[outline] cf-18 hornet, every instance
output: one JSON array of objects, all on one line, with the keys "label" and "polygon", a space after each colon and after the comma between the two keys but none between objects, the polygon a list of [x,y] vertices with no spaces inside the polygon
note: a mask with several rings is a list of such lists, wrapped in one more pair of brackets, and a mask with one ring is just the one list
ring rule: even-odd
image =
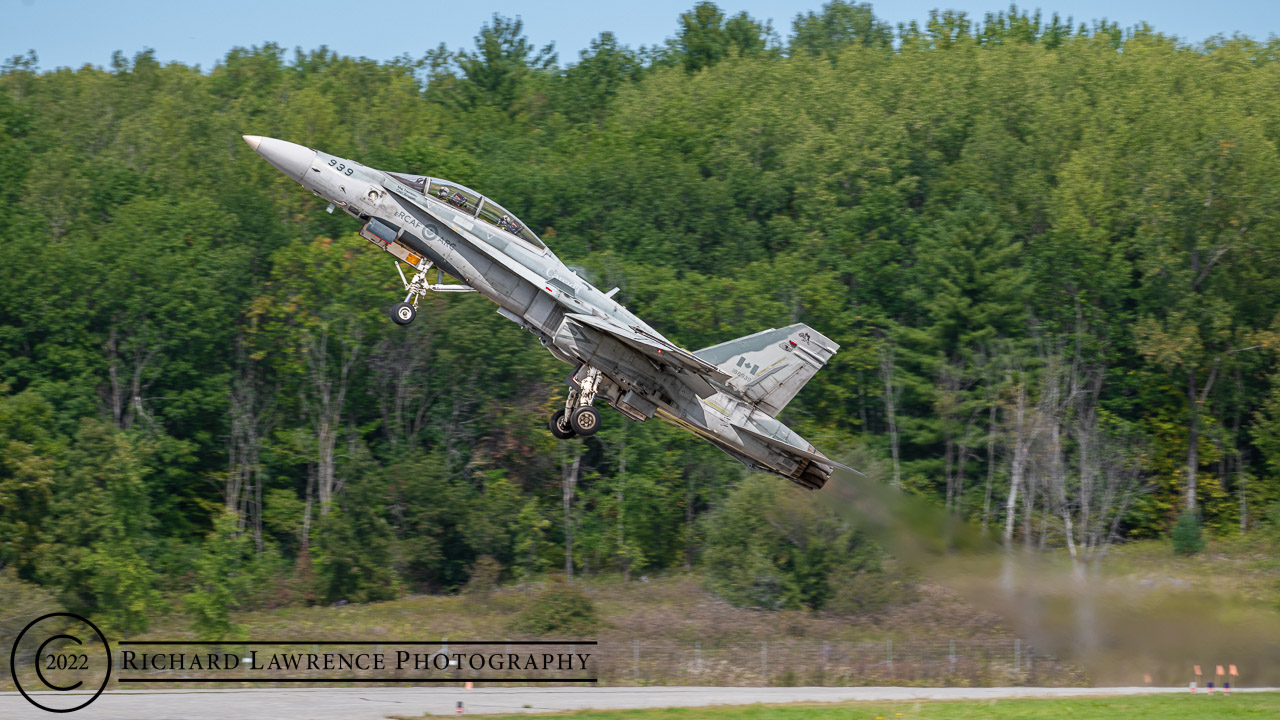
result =
[{"label": "cf-18 hornet", "polygon": [[[361,221],[360,236],[393,256],[405,290],[404,300],[390,308],[391,320],[404,326],[414,320],[419,300],[429,292],[477,292],[497,304],[498,313],[536,336],[553,356],[575,367],[565,405],[550,417],[549,430],[559,439],[595,434],[602,420],[593,403],[599,399],[635,422],[658,416],[709,441],[746,466],[783,476],[808,489],[822,488],[836,467],[851,470],[825,456],[775,417],[837,350],[839,345],[803,323],[763,331],[693,352],[680,348],[616,301],[617,287],[603,293],[567,267],[525,223],[491,199],[453,181],[408,173],[388,172],[280,139],[245,135],[248,145],[278,170],[328,202],[328,212],[338,208]],[[413,269],[407,278],[401,263]],[[445,273],[458,281],[445,283]]]}]

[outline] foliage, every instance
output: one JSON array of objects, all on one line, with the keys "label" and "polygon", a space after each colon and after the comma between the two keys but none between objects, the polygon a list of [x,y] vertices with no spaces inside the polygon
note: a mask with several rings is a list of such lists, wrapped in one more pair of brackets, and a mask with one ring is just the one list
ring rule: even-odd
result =
[{"label": "foliage", "polygon": [[[528,41],[520,20],[494,15],[466,49],[442,47],[386,63],[270,44],[232,50],[209,71],[118,53],[109,66],[43,71],[33,55],[0,67],[0,425],[0,566],[125,634],[141,632],[162,598],[209,588],[222,600],[188,606],[212,635],[227,631],[226,594],[247,572],[289,588],[270,601],[332,602],[461,589],[486,555],[507,575],[534,576],[552,567],[629,575],[704,562],[724,567],[718,586],[744,603],[867,610],[906,591],[857,534],[781,493],[791,519],[751,510],[786,481],[753,479],[717,449],[658,420],[634,425],[608,412],[602,432],[568,450],[544,429],[567,369],[479,297],[428,297],[412,327],[392,326],[381,313],[400,285],[385,256],[354,235],[355,225],[255,156],[239,138],[244,132],[286,138],[387,169],[449,177],[501,200],[562,256],[683,347],[696,348],[796,321],[813,325],[842,347],[781,417],[818,447],[888,459],[905,488],[1026,544],[1096,549],[1116,538],[1163,537],[1185,508],[1212,534],[1253,533],[1280,492],[1280,271],[1279,41],[1216,37],[1191,46],[1146,26],[1086,25],[1014,8],[978,19],[949,10],[892,30],[867,4],[833,0],[793,18],[785,42],[768,22],[700,1],[672,19],[670,42],[636,50],[605,30],[571,63]],[[234,507],[235,530],[218,531]]]},{"label": "foliage", "polygon": [[104,631],[127,637],[145,631],[151,617],[162,608],[156,577],[149,560],[156,553],[152,533],[156,521],[151,513],[146,481],[155,448],[139,438],[95,420],[84,420],[69,452],[68,464],[71,469],[65,480],[58,484],[51,506],[55,521],[48,524],[38,555],[38,577],[43,583],[56,589],[63,605],[74,612],[93,612],[101,617]]},{"label": "foliage", "polygon": [[831,0],[824,4],[820,13],[810,12],[797,15],[793,23],[794,33],[790,41],[791,53],[805,52],[815,55],[828,54],[833,58],[847,46],[857,44],[887,49],[891,46],[894,34],[888,24],[876,18],[869,3],[851,3],[846,0]]},{"label": "foliage", "polygon": [[316,527],[317,541],[313,549],[318,595],[321,600],[363,602],[391,599],[398,595],[400,582],[392,567],[392,529],[388,521],[381,484],[375,474],[356,481],[339,500],[340,504],[319,520]]},{"label": "foliage", "polygon": [[1189,512],[1183,512],[1171,530],[1170,537],[1175,554],[1184,556],[1197,554],[1203,550],[1205,546],[1200,521],[1196,514]]},{"label": "foliage", "polygon": [[1280,543],[1280,501],[1270,505],[1267,511],[1266,515],[1268,522],[1266,529],[1268,536],[1275,542]]},{"label": "foliage", "polygon": [[515,567],[522,576],[527,577],[537,574],[545,570],[548,564],[546,553],[551,546],[546,536],[554,524],[545,517],[539,508],[536,499],[530,498],[521,509],[516,521],[516,535],[513,550]]},{"label": "foliage", "polygon": [[58,465],[64,452],[50,426],[53,416],[52,406],[37,393],[30,390],[0,398],[0,568],[14,568],[20,576],[30,580],[34,574],[34,551],[39,542],[39,531],[44,517],[48,512]]},{"label": "foliage", "polygon": [[474,600],[482,601],[487,600],[499,583],[502,567],[499,563],[490,556],[482,555],[476,561],[473,566],[469,568],[469,578],[463,592]]},{"label": "foliage", "polygon": [[194,569],[195,576],[191,592],[184,596],[183,601],[197,635],[204,640],[236,639],[243,635],[243,629],[230,623],[230,613],[247,605],[246,600],[252,590],[252,575],[249,571],[254,558],[250,538],[238,530],[236,516],[225,513],[215,521],[214,527],[207,537],[201,554]]},{"label": "foliage", "polygon": [[562,576],[554,576],[542,591],[533,596],[513,621],[511,627],[513,631],[530,635],[541,636],[559,633],[588,633],[596,629],[599,623],[594,605],[577,585],[565,581]]},{"label": "foliage", "polygon": [[[18,635],[27,624],[36,618],[49,613],[63,611],[50,592],[32,583],[24,582],[17,577],[13,567],[0,572],[0,596],[5,597],[3,617],[0,617],[0,642],[13,649]],[[0,654],[0,663],[6,672],[9,670],[9,654]],[[24,645],[21,652],[34,654],[31,647]],[[32,658],[20,656],[19,664],[30,662]]]},{"label": "foliage", "polygon": [[803,490],[782,485],[765,476],[753,475],[735,488],[723,504],[707,516],[707,542],[706,559],[709,587],[733,603],[770,609],[795,608],[822,609],[836,596],[836,609],[843,612],[878,609],[894,599],[886,581],[871,577],[880,573],[880,551],[823,502]]}]

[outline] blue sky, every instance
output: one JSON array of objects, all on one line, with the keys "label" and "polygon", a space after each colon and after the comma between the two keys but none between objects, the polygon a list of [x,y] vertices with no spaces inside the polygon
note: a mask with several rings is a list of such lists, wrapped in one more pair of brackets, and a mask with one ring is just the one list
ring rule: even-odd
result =
[{"label": "blue sky", "polygon": [[[43,69],[107,64],[114,49],[131,56],[144,48],[153,48],[159,60],[197,64],[207,70],[231,48],[273,41],[285,46],[312,49],[323,44],[341,53],[385,60],[406,53],[416,58],[442,41],[454,49],[470,46],[479,27],[495,12],[523,18],[527,35],[538,46],[554,40],[562,64],[573,59],[600,31],[611,30],[630,46],[660,43],[674,33],[678,15],[694,5],[695,0],[651,0],[641,3],[576,0],[534,3],[493,0],[414,0],[271,2],[267,0],[214,0],[207,2],[137,0],[0,0],[0,56],[7,58],[35,49]],[[1240,33],[1263,39],[1280,32],[1280,0],[1220,0],[1216,2],[1061,0],[1023,6],[1072,16],[1078,22],[1106,18],[1127,27],[1144,20],[1159,30],[1193,42],[1212,35]],[[961,9],[980,19],[985,12],[1008,8],[1007,2],[959,0],[898,0],[873,3],[876,14],[892,23],[926,19],[931,8]],[[823,0],[723,0],[717,4],[729,14],[745,10],[755,17],[769,20],[785,38],[796,13],[820,8]]]}]

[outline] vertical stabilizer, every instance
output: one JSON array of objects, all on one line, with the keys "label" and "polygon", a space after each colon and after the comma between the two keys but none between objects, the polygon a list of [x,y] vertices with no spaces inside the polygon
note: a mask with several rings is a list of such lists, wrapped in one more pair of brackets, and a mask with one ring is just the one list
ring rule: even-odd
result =
[{"label": "vertical stabilizer", "polygon": [[839,346],[828,338],[804,324],[795,324],[784,328],[766,330],[696,351],[695,356],[716,366],[730,377],[728,385],[748,401],[775,417],[827,361],[835,354]]}]

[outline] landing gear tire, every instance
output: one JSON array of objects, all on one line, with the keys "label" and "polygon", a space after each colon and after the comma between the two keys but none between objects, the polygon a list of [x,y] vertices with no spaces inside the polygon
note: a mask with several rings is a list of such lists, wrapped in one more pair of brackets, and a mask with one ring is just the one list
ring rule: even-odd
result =
[{"label": "landing gear tire", "polygon": [[562,409],[556,411],[551,417],[549,424],[549,429],[554,436],[559,439],[570,439],[575,436],[575,432],[565,417],[565,411]]},{"label": "landing gear tire", "polygon": [[416,311],[412,305],[406,302],[402,302],[390,307],[389,314],[394,323],[401,325],[407,325],[415,319],[416,315]]},{"label": "landing gear tire", "polygon": [[599,430],[601,422],[600,412],[591,406],[583,406],[575,410],[570,417],[570,425],[577,434],[586,437],[594,434]]}]

